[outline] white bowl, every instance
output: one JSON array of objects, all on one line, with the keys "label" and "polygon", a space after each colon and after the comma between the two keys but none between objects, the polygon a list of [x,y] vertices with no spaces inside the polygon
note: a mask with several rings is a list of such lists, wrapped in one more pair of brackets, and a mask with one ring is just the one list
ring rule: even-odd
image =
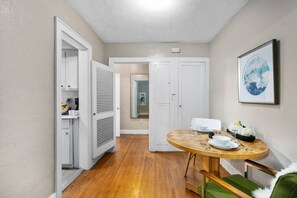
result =
[{"label": "white bowl", "polygon": [[212,137],[214,140],[221,144],[225,144],[231,140],[231,138],[226,136],[216,135]]}]

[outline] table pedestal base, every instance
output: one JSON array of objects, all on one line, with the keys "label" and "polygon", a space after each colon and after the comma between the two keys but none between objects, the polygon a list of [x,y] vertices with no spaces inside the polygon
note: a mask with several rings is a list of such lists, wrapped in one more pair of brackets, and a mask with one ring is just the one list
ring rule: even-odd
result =
[{"label": "table pedestal base", "polygon": [[[219,158],[204,156],[200,156],[200,159],[202,159],[202,163],[203,163],[202,167],[204,167],[201,169],[205,170],[210,173],[218,177],[220,177],[220,160]],[[193,184],[189,182],[186,182],[185,188],[199,195],[201,195],[198,192],[198,185]],[[202,184],[203,186],[203,183]]]}]

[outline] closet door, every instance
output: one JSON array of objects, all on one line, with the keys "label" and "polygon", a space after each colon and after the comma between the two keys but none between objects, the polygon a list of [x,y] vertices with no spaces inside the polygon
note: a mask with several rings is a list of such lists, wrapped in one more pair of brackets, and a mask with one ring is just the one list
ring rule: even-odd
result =
[{"label": "closet door", "polygon": [[184,61],[177,61],[178,69],[178,74],[179,78],[178,82],[179,98],[178,102],[179,112],[179,124],[180,124],[179,128],[189,128],[191,119],[195,117],[202,118],[208,118],[208,91],[209,93],[208,86],[208,69],[205,61],[196,61],[186,60]]},{"label": "closet door", "polygon": [[175,73],[174,65],[172,60],[166,60],[160,61],[153,62],[153,66],[151,67],[150,78],[150,89],[151,97],[150,110],[152,116],[150,116],[150,151],[171,151],[175,150],[166,140],[168,132],[174,130],[174,121],[176,106],[175,104],[177,100],[176,96],[175,87],[174,81]]},{"label": "closet door", "polygon": [[93,155],[93,159],[105,153],[106,151],[115,146],[114,116],[114,73],[112,68],[102,64],[92,61],[92,110],[93,114],[92,125],[92,139]]}]

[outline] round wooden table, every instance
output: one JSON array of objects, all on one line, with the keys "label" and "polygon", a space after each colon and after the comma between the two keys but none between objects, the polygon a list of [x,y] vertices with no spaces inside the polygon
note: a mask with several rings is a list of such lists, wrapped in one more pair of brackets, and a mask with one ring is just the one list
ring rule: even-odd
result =
[{"label": "round wooden table", "polygon": [[[203,165],[202,164],[203,169],[216,176],[220,177],[220,158],[237,159],[245,159],[258,158],[267,155],[269,149],[267,145],[262,141],[257,139],[253,142],[246,142],[235,139],[240,143],[240,147],[230,150],[224,150],[218,149],[209,145],[208,140],[210,140],[207,133],[203,133],[193,132],[193,130],[177,130],[167,134],[167,141],[172,145],[178,148],[201,156]],[[226,132],[224,131],[214,131],[218,135],[222,135],[230,137],[234,140],[235,138]]]}]

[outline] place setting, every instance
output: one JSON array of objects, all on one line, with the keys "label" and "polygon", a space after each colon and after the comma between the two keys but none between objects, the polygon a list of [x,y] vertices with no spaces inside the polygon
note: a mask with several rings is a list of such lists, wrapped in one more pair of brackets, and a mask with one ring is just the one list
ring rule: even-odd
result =
[{"label": "place setting", "polygon": [[229,137],[221,135],[214,135],[213,134],[212,139],[208,140],[209,145],[210,145],[216,148],[224,150],[231,150],[239,147],[241,145],[238,142],[232,141],[233,140]]},{"label": "place setting", "polygon": [[207,127],[202,126],[198,125],[193,125],[195,126],[192,126],[189,128],[195,132],[204,133],[208,133],[212,131],[213,130],[211,130]]}]

